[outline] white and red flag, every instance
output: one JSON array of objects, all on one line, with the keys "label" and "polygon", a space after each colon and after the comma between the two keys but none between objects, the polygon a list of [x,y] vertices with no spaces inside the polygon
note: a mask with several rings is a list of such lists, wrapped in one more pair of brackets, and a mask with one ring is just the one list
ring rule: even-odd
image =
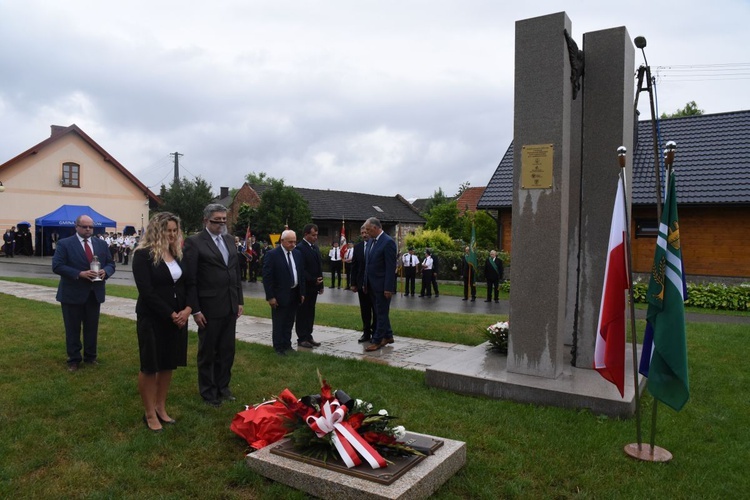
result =
[{"label": "white and red flag", "polygon": [[346,259],[347,245],[347,240],[345,234],[345,224],[342,220],[342,224],[340,236],[340,255],[342,260]]},{"label": "white and red flag", "polygon": [[625,360],[625,348],[626,344],[625,331],[626,292],[629,288],[629,278],[626,259],[626,218],[624,198],[623,183],[618,181],[618,188],[613,211],[601,304],[595,344],[594,367],[605,379],[613,383],[624,398]]}]

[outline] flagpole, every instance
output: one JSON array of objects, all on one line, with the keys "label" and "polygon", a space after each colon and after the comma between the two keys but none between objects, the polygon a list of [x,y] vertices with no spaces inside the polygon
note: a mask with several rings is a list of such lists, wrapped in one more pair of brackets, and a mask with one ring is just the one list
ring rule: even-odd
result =
[{"label": "flagpole", "polygon": [[[636,453],[626,447],[626,453],[632,457],[643,461],[658,462],[670,462],[673,456],[669,451],[661,447],[655,445],[655,439],[657,424],[657,418],[658,400],[653,398],[652,414],[650,435],[649,450],[647,452],[639,447]],[[664,183],[667,187],[669,184],[668,179],[672,172],[672,169],[676,147],[675,141],[669,141],[666,146],[665,153],[665,169],[667,182]],[[657,199],[657,205],[661,204],[661,198]],[[661,217],[658,223],[661,224]]]},{"label": "flagpole", "polygon": [[[635,315],[632,264],[632,253],[630,231],[630,225],[628,211],[628,202],[626,172],[626,163],[627,149],[623,146],[617,149],[619,165],[621,169],[620,174],[620,182],[622,182],[626,237],[625,235],[625,243],[626,259],[628,271],[628,281],[631,337],[632,356],[636,410],[637,450],[640,454],[642,447],[642,432],[641,409],[639,379],[638,373],[637,334],[635,319]],[[625,449],[627,454],[629,448],[634,445],[628,444]]]},{"label": "flagpole", "polygon": [[[665,153],[665,170],[666,174],[665,185],[669,186],[669,177],[671,176],[676,147],[676,143],[674,141],[670,141],[666,144]],[[657,417],[657,412],[658,400],[654,398],[653,403],[651,429],[650,442],[651,450],[653,454],[655,448],[655,440]]]}]

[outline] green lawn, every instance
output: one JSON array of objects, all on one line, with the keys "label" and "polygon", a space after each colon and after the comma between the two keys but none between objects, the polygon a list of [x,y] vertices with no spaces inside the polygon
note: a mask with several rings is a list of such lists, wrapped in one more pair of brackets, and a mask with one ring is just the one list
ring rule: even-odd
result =
[{"label": "green lawn", "polygon": [[[424,373],[359,361],[338,359],[309,353],[279,359],[269,347],[239,343],[233,378],[238,403],[216,409],[202,404],[197,393],[195,363],[196,337],[191,335],[188,367],[175,371],[169,411],[179,422],[158,436],[147,431],[140,420],[142,410],[136,387],[138,356],[134,322],[105,315],[100,325],[100,366],[69,374],[65,369],[64,338],[59,307],[0,294],[0,348],[3,353],[0,393],[0,498],[306,498],[300,493],[249,471],[243,462],[248,446],[228,430],[232,416],[246,404],[257,403],[287,387],[299,396],[317,392],[317,369],[336,387],[388,409],[409,429],[467,442],[468,464],[441,488],[435,498],[737,498],[748,494],[750,482],[746,473],[750,427],[748,412],[748,326],[688,324],[691,399],[681,413],[659,406],[657,443],[673,452],[675,459],[669,464],[640,463],[623,455],[622,446],[635,440],[635,423],[592,415],[589,411],[542,407],[454,394],[424,386]],[[644,433],[647,437],[651,398],[644,397]]]}]

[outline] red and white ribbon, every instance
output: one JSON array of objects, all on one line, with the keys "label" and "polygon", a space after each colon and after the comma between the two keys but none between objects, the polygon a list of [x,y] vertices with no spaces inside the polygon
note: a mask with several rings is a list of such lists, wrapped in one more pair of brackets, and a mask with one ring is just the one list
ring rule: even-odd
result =
[{"label": "red and white ribbon", "polygon": [[356,466],[361,464],[361,460],[357,454],[358,452],[374,469],[386,467],[386,462],[379,453],[356,432],[350,425],[343,421],[347,409],[336,400],[324,404],[321,409],[321,415],[307,417],[307,423],[314,431],[318,437],[322,437],[331,432],[332,441],[348,468]]}]

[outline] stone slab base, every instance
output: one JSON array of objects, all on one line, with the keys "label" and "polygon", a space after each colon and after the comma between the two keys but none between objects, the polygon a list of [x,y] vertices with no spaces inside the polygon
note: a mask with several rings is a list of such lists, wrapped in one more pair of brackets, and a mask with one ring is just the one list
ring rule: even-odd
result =
[{"label": "stone slab base", "polygon": [[427,498],[460,469],[466,463],[466,443],[442,438],[437,438],[445,443],[432,455],[428,456],[392,484],[388,486],[270,453],[272,448],[276,445],[287,441],[283,440],[247,455],[246,461],[250,469],[266,477],[317,497],[325,499],[401,499],[406,500]]},{"label": "stone slab base", "polygon": [[[626,418],[635,415],[635,396],[631,348],[626,349],[625,396],[621,397],[616,387],[592,369],[584,369],[573,367],[567,362],[562,375],[555,379],[521,374],[509,373],[506,368],[506,356],[488,350],[488,342],[446,359],[426,369],[426,384],[430,386],[464,394],[480,395],[526,403],[569,408],[588,408],[594,413]],[[639,388],[641,394],[647,380],[639,374]]]}]

